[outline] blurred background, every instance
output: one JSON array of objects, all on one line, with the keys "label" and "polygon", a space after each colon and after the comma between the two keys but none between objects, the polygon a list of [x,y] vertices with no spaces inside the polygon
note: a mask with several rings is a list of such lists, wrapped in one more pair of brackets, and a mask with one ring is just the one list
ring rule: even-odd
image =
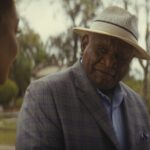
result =
[{"label": "blurred background", "polygon": [[[29,83],[46,75],[62,70],[75,63],[80,58],[80,39],[72,31],[73,26],[89,26],[91,20],[106,7],[112,5],[118,5],[128,10],[139,17],[139,41],[140,45],[150,52],[150,0],[80,0],[16,0],[16,4],[20,20],[19,27],[20,32],[17,36],[19,45],[19,52],[10,72],[9,78],[3,86],[0,86],[0,150],[15,150],[16,132],[16,126],[17,116],[23,101],[23,97],[26,89],[28,87]],[[123,81],[141,95],[142,95],[149,110],[150,110],[150,62],[137,59],[133,59],[130,69]]]}]

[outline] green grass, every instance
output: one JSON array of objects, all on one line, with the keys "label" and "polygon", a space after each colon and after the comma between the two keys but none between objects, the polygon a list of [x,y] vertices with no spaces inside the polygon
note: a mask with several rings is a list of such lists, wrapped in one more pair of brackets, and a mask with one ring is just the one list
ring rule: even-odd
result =
[{"label": "green grass", "polygon": [[0,144],[5,145],[15,145],[16,139],[16,119],[0,119]]},{"label": "green grass", "polygon": [[7,131],[9,132],[4,131],[0,131],[0,144],[5,145],[15,145],[16,139],[16,135],[15,131]]}]

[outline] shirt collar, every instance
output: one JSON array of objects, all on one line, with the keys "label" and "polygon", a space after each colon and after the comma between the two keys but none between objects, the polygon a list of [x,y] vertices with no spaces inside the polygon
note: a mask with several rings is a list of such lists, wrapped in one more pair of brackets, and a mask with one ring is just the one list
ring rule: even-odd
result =
[{"label": "shirt collar", "polygon": [[112,100],[110,100],[110,98],[103,93],[98,89],[97,90],[98,93],[104,101],[108,101],[106,102],[110,104],[108,105],[112,105],[112,108],[115,109],[120,106],[123,101],[126,94],[124,90],[122,88],[120,83],[119,82],[115,89]]}]

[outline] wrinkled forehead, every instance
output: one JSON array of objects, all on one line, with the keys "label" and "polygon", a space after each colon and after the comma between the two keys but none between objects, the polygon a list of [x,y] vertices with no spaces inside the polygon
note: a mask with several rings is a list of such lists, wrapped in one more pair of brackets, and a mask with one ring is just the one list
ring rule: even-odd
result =
[{"label": "wrinkled forehead", "polygon": [[90,45],[95,49],[95,48],[98,49],[103,48],[109,50],[109,52],[116,54],[120,54],[125,56],[126,57],[132,57],[130,56],[134,57],[134,55],[135,51],[133,47],[125,42],[117,38],[112,37],[110,36],[92,33],[92,34],[89,35],[90,40],[89,41]]},{"label": "wrinkled forehead", "polygon": [[122,47],[126,48],[133,49],[133,47],[127,43],[122,40],[115,37],[102,34],[92,33],[91,33],[88,35],[91,42],[97,45],[98,43],[98,45],[102,43],[103,44],[107,45],[108,46],[115,46]]}]

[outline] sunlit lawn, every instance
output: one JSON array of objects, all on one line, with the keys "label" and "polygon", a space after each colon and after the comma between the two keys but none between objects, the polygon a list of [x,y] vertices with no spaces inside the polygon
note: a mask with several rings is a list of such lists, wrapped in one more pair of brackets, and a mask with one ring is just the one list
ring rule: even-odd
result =
[{"label": "sunlit lawn", "polygon": [[16,139],[16,119],[12,118],[14,119],[0,119],[0,146],[1,144],[4,145],[15,145]]}]

